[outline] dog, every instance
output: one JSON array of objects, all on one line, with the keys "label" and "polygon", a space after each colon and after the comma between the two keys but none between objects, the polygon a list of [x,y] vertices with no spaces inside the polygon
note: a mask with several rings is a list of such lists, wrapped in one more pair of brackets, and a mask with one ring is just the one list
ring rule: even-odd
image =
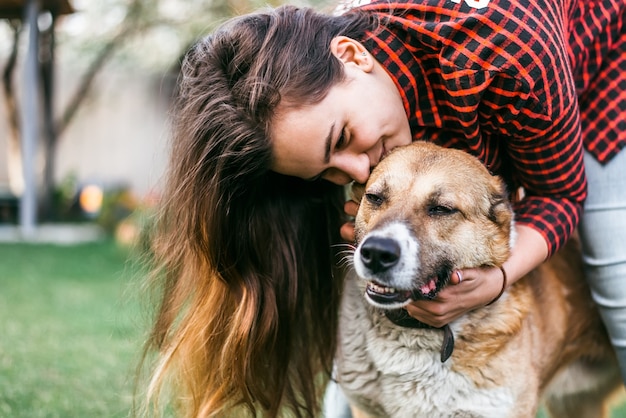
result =
[{"label": "dog", "polygon": [[363,194],[355,222],[356,245],[342,298],[335,378],[348,398],[355,417],[426,418],[463,417],[482,418],[535,417],[542,401],[552,417],[605,417],[607,402],[621,386],[616,359],[600,317],[584,280],[579,247],[575,237],[547,261],[522,279],[509,286],[496,302],[470,312],[441,329],[429,327],[409,317],[402,308],[414,299],[432,298],[447,285],[452,271],[479,266],[501,266],[508,257],[515,238],[512,207],[503,181],[490,173],[478,159],[463,151],[443,148],[425,141],[394,149],[374,170],[364,188],[356,192]]}]

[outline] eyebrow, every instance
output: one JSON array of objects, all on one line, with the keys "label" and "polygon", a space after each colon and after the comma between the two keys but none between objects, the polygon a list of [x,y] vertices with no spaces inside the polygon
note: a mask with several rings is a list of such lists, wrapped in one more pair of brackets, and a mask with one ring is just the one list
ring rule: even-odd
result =
[{"label": "eyebrow", "polygon": [[328,164],[330,162],[330,158],[331,148],[335,123],[333,122],[332,126],[331,124],[330,130],[326,138],[325,145],[324,164]]}]

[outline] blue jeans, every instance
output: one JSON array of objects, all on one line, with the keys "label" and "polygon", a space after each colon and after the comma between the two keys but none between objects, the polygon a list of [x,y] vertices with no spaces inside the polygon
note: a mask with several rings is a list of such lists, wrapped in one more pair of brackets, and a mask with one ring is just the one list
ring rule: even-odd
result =
[{"label": "blue jeans", "polygon": [[324,398],[324,418],[351,418],[352,416],[347,399],[346,398],[338,384],[331,380],[327,387]]},{"label": "blue jeans", "polygon": [[626,149],[604,166],[600,165],[589,153],[585,154],[586,171],[589,184],[588,196],[579,228],[582,242],[585,271],[594,301],[598,306],[619,360],[623,380],[626,382]]}]

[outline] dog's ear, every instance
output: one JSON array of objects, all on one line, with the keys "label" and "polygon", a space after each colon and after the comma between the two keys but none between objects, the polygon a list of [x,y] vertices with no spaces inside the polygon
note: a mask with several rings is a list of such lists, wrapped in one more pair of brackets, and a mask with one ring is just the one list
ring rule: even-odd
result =
[{"label": "dog's ear", "polygon": [[492,176],[492,191],[490,197],[491,206],[490,207],[489,217],[491,221],[506,228],[510,225],[513,217],[513,210],[506,187],[501,178],[497,176]]},{"label": "dog's ear", "polygon": [[353,182],[351,188],[350,198],[355,202],[358,204],[360,204],[362,198],[365,192],[365,184],[357,183],[358,182]]}]

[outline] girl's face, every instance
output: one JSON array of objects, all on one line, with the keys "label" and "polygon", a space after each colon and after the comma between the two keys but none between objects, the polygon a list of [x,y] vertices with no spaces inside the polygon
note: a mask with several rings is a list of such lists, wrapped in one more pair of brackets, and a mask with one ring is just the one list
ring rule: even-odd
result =
[{"label": "girl's face", "polygon": [[344,63],[345,80],[333,86],[323,100],[313,105],[295,106],[279,106],[272,123],[271,136],[274,158],[273,171],[306,179],[323,178],[337,184],[346,184],[353,180],[364,184],[368,178],[371,170],[393,147],[410,144],[412,136],[399,91],[388,74],[359,43],[349,38],[339,37],[333,40],[331,51]]}]

